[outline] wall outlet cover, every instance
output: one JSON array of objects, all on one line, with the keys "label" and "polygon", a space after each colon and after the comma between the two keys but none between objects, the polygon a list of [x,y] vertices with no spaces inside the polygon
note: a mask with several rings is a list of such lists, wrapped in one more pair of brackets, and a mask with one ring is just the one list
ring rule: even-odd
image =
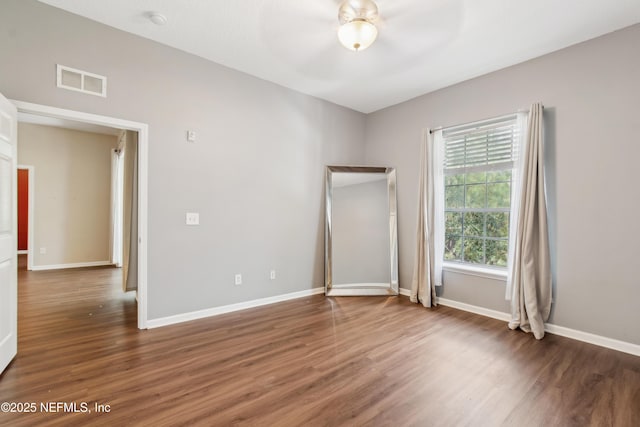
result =
[{"label": "wall outlet cover", "polygon": [[199,213],[186,213],[186,224],[189,225],[199,225]]}]

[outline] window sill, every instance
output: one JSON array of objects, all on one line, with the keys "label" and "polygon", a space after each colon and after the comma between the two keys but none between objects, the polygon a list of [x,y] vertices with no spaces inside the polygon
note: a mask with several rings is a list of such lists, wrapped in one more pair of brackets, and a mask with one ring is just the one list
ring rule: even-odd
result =
[{"label": "window sill", "polygon": [[445,271],[474,276],[495,280],[506,281],[507,277],[507,272],[506,268],[502,269],[497,269],[458,263],[444,262],[443,265],[443,270]]}]

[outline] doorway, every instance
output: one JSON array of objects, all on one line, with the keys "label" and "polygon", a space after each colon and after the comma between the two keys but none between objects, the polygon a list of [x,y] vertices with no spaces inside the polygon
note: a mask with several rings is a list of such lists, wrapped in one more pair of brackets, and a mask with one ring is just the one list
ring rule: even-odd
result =
[{"label": "doorway", "polygon": [[26,261],[25,266],[27,270],[31,270],[33,265],[33,235],[34,219],[33,215],[34,197],[34,182],[35,168],[31,165],[17,165],[17,190],[18,230],[18,245],[17,250],[19,255],[26,255]]},{"label": "doorway", "polygon": [[[148,134],[148,125],[142,123],[70,110],[19,101],[12,101],[17,108],[18,112],[60,120],[69,120],[82,123],[126,130],[137,133],[137,153],[138,159],[136,173],[137,183],[136,187],[137,193],[136,213],[137,221],[137,233],[131,238],[138,241],[136,253],[138,261],[137,275],[137,325],[139,329],[146,329],[147,317],[147,196]],[[32,255],[34,249],[32,244],[30,250]]]}]

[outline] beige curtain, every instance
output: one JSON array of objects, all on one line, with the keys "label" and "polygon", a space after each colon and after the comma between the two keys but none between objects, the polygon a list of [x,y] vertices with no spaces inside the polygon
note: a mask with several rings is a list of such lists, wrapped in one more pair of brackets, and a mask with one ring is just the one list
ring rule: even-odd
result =
[{"label": "beige curtain", "polygon": [[124,291],[131,291],[137,289],[138,257],[138,227],[137,214],[138,198],[137,190],[138,186],[137,171],[138,156],[137,153],[137,132],[126,131],[123,153],[124,157],[123,164],[124,169],[123,188],[123,237],[122,241],[123,247],[122,269],[123,277],[123,287]]},{"label": "beige curtain", "polygon": [[[123,211],[122,200],[122,153],[121,148],[117,148],[112,151],[111,191],[111,240],[111,262],[118,267],[122,267],[122,215]],[[123,131],[119,139],[119,146],[124,144],[124,140],[126,133]]]},{"label": "beige curtain", "polygon": [[414,303],[420,303],[426,307],[436,306],[436,286],[442,285],[442,268],[444,241],[444,214],[443,147],[441,130],[431,133],[428,128],[424,133],[421,143],[420,164],[419,197],[417,236],[417,245],[410,299]]},{"label": "beige curtain", "polygon": [[513,202],[516,208],[513,213],[510,238],[512,246],[507,284],[507,297],[511,299],[511,320],[508,325],[512,329],[519,328],[526,332],[533,332],[536,339],[542,339],[544,335],[544,322],[548,321],[552,299],[552,288],[547,220],[543,161],[544,157],[543,146],[543,106],[539,102],[531,106],[520,150],[519,165],[516,170],[516,192]]}]

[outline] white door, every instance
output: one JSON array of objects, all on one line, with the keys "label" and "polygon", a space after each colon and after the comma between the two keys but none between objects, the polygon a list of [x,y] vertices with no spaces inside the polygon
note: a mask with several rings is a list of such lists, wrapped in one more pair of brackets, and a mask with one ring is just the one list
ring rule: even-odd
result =
[{"label": "white door", "polygon": [[16,162],[17,120],[17,112],[15,106],[0,94],[0,373],[5,369],[17,353],[17,208],[16,186],[17,176]]}]

